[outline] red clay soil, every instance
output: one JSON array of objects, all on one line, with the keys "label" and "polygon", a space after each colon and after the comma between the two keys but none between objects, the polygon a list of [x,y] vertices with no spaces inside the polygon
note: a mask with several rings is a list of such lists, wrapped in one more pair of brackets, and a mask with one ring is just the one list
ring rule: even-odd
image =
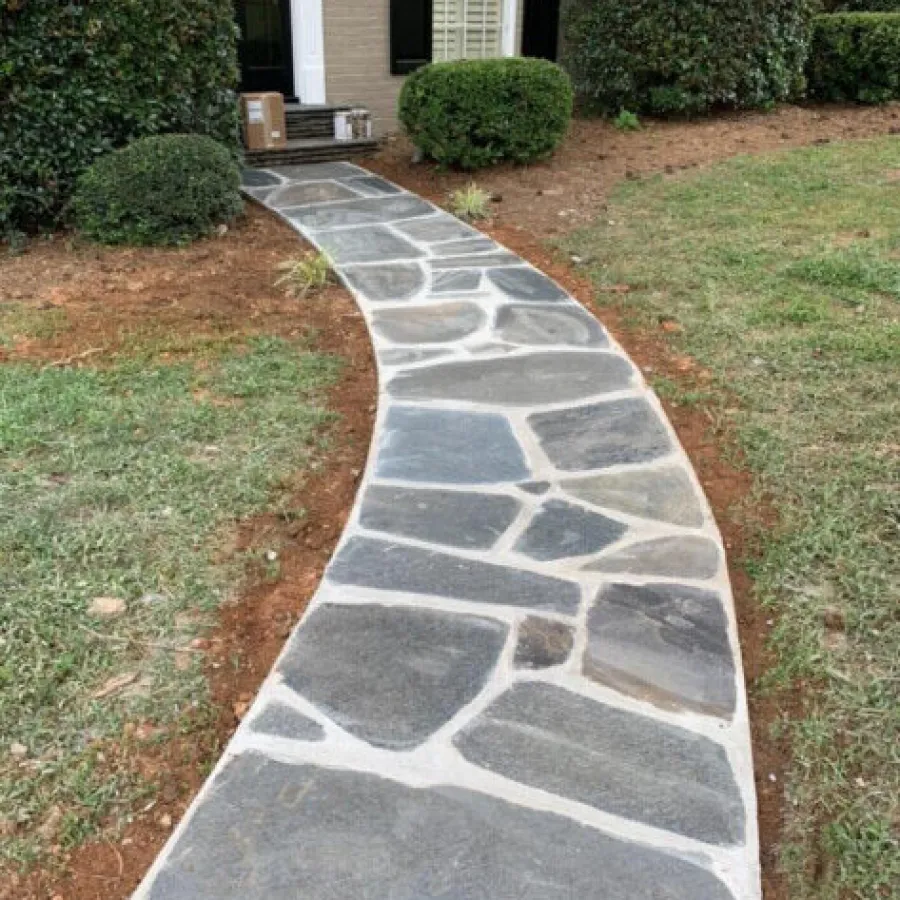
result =
[{"label": "red clay soil", "polygon": [[[339,382],[329,393],[329,408],[341,415],[332,435],[332,448],[319,469],[290,486],[286,509],[304,509],[307,515],[295,520],[267,514],[244,522],[223,554],[279,545],[279,580],[268,580],[264,572],[250,573],[246,592],[221,610],[219,626],[198,644],[205,653],[215,715],[200,719],[185,718],[166,734],[149,722],[128,723],[119,743],[102,748],[108,767],[144,777],[158,789],[151,807],[135,811],[134,821],[119,834],[57,856],[56,863],[25,878],[0,877],[0,900],[126,900],[132,893],[213,765],[313,594],[350,511],[367,454],[375,410],[376,384],[374,364],[365,324],[349,294],[337,285],[306,301],[293,300],[273,286],[276,264],[301,252],[296,234],[265,212],[253,207],[227,236],[182,250],[128,250],[68,249],[63,241],[34,245],[26,254],[0,264],[0,298],[18,299],[46,312],[50,303],[66,316],[63,332],[47,340],[19,340],[9,356],[45,359],[59,364],[100,365],[124,347],[135,332],[167,339],[175,355],[204,336],[241,340],[252,334],[313,335],[315,350],[335,353],[347,361]],[[80,355],[96,347],[102,351],[88,357]]]},{"label": "red clay soil", "polygon": [[535,234],[550,238],[591,222],[602,213],[610,189],[623,180],[660,172],[670,175],[740,154],[753,154],[833,141],[900,133],[900,103],[876,107],[826,106],[814,107],[782,106],[769,113],[726,113],[696,121],[644,121],[640,131],[622,133],[603,120],[576,120],[566,141],[550,159],[530,166],[500,166],[474,174],[440,170],[429,164],[411,166],[411,145],[403,138],[394,138],[383,151],[364,165],[440,204],[445,202],[448,192],[473,180],[496,196],[493,213],[497,223],[519,225]]}]

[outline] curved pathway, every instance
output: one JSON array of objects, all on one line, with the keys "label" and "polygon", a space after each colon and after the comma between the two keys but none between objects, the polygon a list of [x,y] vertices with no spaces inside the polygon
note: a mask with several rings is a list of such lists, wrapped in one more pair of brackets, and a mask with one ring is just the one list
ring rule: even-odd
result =
[{"label": "curved pathway", "polygon": [[315,599],[214,773],[135,896],[147,900],[524,900],[753,900],[760,895],[749,731],[734,616],[720,537],[691,467],[661,409],[632,363],[592,316],[539,271],[441,210],[352,164],[332,163],[245,173],[245,190],[327,251],[363,310],[377,351],[382,388],[373,449],[352,518]]}]

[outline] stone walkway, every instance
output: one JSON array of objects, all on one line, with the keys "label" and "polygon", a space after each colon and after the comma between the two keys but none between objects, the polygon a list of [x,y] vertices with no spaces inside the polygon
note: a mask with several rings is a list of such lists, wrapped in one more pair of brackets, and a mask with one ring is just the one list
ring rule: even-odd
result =
[{"label": "stone walkway", "polygon": [[365,314],[376,348],[382,385],[374,445],[354,513],[309,612],[289,643],[215,772],[135,896],[147,900],[563,900],[752,900],[759,897],[756,820],[748,723],[733,609],[720,538],[696,478],[661,408],[632,363],[589,313],[523,260],[434,206],[349,163],[246,172],[245,190],[330,254]]}]

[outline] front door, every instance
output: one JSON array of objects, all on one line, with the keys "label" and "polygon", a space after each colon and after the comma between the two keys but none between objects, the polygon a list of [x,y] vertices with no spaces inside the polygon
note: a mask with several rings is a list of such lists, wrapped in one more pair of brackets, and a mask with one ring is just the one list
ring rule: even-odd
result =
[{"label": "front door", "polygon": [[560,0],[524,0],[524,14],[522,48],[522,56],[538,57],[556,61],[558,52],[558,40],[560,21]]},{"label": "front door", "polygon": [[290,0],[237,0],[236,8],[238,25],[241,33],[239,44],[239,58],[241,74],[241,92],[276,91],[288,98],[294,98],[291,32]]}]

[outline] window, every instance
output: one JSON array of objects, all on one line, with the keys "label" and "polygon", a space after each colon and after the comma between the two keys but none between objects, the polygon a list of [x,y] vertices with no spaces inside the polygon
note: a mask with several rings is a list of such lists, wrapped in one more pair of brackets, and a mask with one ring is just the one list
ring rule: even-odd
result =
[{"label": "window", "polygon": [[438,61],[464,59],[498,57],[502,55],[503,43],[502,26],[503,0],[433,0],[433,60]]}]

